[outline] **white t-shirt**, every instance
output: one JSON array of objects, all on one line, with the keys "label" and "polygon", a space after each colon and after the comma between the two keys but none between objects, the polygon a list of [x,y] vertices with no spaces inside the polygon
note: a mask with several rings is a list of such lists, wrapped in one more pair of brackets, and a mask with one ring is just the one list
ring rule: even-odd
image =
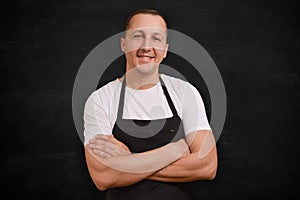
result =
[{"label": "white t-shirt", "polygon": [[[117,79],[110,82],[94,92],[90,96],[86,101],[84,113],[84,127],[85,145],[97,134],[104,134],[108,135],[112,134],[112,130],[116,121],[122,83]],[[182,121],[185,134],[198,130],[211,130],[210,126],[207,119],[203,101],[197,89],[189,83],[180,79],[161,74],[163,80],[179,116]],[[169,106],[160,83],[157,83],[156,85],[148,89],[142,90],[136,90],[126,87],[125,92],[123,115],[123,119],[130,119],[151,120],[172,117],[172,112]]]}]

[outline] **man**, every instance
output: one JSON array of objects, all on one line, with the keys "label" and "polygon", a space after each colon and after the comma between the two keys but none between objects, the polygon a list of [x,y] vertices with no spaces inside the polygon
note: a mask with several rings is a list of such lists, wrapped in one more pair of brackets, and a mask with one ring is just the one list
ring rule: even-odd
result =
[{"label": "man", "polygon": [[106,200],[121,199],[152,199],[164,199],[181,200],[190,199],[189,193],[182,182],[188,182],[198,180],[211,180],[216,176],[217,162],[217,156],[214,137],[207,120],[202,99],[197,90],[187,82],[162,74],[158,73],[159,65],[166,56],[168,48],[167,39],[167,22],[158,11],[142,9],[137,11],[130,16],[125,27],[126,34],[121,40],[121,48],[126,57],[126,75],[107,84],[93,93],[86,102],[84,118],[85,122],[85,148],[87,165],[91,176],[96,186],[101,190],[107,190]]}]

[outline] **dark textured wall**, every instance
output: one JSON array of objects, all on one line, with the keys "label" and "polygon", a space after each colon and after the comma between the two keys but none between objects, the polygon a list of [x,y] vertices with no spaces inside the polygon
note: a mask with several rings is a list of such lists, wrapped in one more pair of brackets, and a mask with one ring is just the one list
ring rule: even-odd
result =
[{"label": "dark textured wall", "polygon": [[[223,132],[217,144],[219,160],[218,174],[215,180],[191,183],[194,199],[276,199],[280,197],[291,197],[299,186],[299,133],[296,123],[296,109],[300,107],[297,98],[299,78],[297,73],[299,48],[299,9],[296,5],[296,1],[217,1],[213,0],[199,1],[97,1],[93,0],[53,1],[24,0],[1,3],[1,131],[2,137],[0,171],[1,199],[12,199],[16,197],[27,199],[103,199],[104,192],[97,191],[90,178],[85,163],[82,144],[76,132],[72,117],[72,87],[77,72],[83,60],[93,48],[108,37],[121,31],[126,17],[133,11],[140,8],[151,8],[158,9],[167,16],[171,28],[189,35],[201,44],[209,53],[217,65],[224,80],[228,101],[227,117]],[[171,55],[166,62],[170,65],[185,62]],[[193,73],[184,71],[194,81]]]}]

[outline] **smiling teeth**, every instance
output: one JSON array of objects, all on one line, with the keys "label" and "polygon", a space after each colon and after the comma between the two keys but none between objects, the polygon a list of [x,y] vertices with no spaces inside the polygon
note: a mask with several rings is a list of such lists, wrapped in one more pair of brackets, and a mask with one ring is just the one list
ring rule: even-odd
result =
[{"label": "smiling teeth", "polygon": [[152,58],[148,57],[144,56],[146,57],[141,57],[142,59],[147,61],[152,60],[150,59]]}]

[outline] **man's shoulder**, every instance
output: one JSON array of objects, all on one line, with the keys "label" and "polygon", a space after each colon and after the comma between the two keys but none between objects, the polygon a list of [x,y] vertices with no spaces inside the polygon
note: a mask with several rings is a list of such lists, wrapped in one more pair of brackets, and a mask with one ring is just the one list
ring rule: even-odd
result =
[{"label": "man's shoulder", "polygon": [[119,89],[121,84],[120,83],[118,79],[115,79],[105,84],[96,90],[92,92],[90,96],[89,95],[89,99],[93,99],[99,101],[110,101],[110,100],[115,92]]},{"label": "man's shoulder", "polygon": [[121,85],[118,79],[115,79],[105,84],[99,88],[94,92],[99,93],[100,93],[108,91],[112,92],[111,91],[111,90],[115,90],[117,88]]},{"label": "man's shoulder", "polygon": [[198,90],[195,87],[195,86],[190,83],[183,78],[179,78],[175,77],[169,75],[161,74],[161,76],[166,85],[166,87],[170,89],[172,91],[176,93],[177,95],[182,96],[187,96],[193,94],[199,94]]},{"label": "man's shoulder", "polygon": [[187,81],[183,79],[185,78],[179,78],[172,76],[164,74],[161,74],[161,76],[166,85],[167,86],[174,87],[180,89],[177,87],[192,87],[192,85]]}]

